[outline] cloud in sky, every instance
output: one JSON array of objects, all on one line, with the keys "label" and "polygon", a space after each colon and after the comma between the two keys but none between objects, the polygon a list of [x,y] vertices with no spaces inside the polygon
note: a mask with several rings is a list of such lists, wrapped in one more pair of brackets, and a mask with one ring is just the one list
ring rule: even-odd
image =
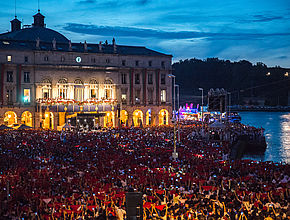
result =
[{"label": "cloud in sky", "polygon": [[235,40],[258,39],[260,38],[274,36],[290,36],[290,32],[288,33],[228,33],[213,33],[190,31],[167,31],[152,29],[139,28],[133,27],[107,26],[89,25],[73,23],[69,23],[64,26],[65,30],[77,33],[86,34],[106,36],[117,36],[136,37],[147,38],[170,39],[186,39],[195,38],[208,37],[226,40],[224,39]]},{"label": "cloud in sky", "polygon": [[[290,9],[289,0],[242,0],[238,1],[226,0],[221,1],[211,0],[174,0],[168,1],[158,0],[47,0],[40,2],[41,11],[46,17],[47,27],[57,30],[76,42],[82,41],[95,42],[116,37],[118,44],[141,45],[173,55],[175,60],[194,57],[204,59],[208,57],[219,57],[225,59],[247,59],[252,62],[261,61],[269,65],[290,66],[289,46],[290,38]],[[17,1],[17,16],[27,24],[32,24],[32,16],[37,10],[37,2],[27,0]],[[13,19],[14,13],[14,2],[0,2],[0,6],[3,12],[0,16],[0,33],[10,29],[9,21]]]}]

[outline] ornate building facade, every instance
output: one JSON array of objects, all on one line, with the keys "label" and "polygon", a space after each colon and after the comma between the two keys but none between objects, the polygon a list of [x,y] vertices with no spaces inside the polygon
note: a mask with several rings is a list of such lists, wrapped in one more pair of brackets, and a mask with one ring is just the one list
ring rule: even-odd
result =
[{"label": "ornate building facade", "polygon": [[56,129],[65,124],[90,128],[97,127],[140,126],[163,125],[170,123],[171,114],[172,86],[171,80],[168,76],[171,72],[171,66],[172,56],[161,53],[142,47],[117,45],[114,38],[111,44],[101,42],[97,44],[81,43],[73,43],[60,33],[46,27],[43,15],[39,12],[34,16],[34,23],[30,26],[21,27],[21,23],[16,17],[11,22],[11,31],[0,35],[0,123],[12,127],[21,124],[36,128]]}]

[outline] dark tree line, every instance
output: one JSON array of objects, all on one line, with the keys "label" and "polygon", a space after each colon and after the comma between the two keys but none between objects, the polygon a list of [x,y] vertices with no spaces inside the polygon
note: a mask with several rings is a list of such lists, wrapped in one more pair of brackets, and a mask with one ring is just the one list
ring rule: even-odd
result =
[{"label": "dark tree line", "polygon": [[[274,67],[268,67],[262,63],[252,64],[251,62],[244,60],[237,62],[232,62],[228,60],[221,60],[217,58],[209,58],[205,60],[194,59],[181,60],[173,64],[173,72],[176,76],[176,83],[180,85],[181,96],[188,97],[192,95],[201,95],[197,88],[203,88],[206,93],[211,88],[223,88],[230,92],[232,97],[232,104],[243,104],[246,97],[248,100],[253,96],[253,100],[259,98],[265,100],[264,104],[273,106],[278,105],[288,105],[288,91],[290,91],[290,69],[282,68],[278,66]],[[289,76],[287,76],[286,72],[289,72]]]}]

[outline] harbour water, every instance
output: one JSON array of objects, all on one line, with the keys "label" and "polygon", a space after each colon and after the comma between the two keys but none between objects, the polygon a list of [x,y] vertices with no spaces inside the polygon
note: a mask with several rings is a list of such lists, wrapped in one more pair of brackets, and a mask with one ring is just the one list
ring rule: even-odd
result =
[{"label": "harbour water", "polygon": [[286,112],[240,112],[242,119],[242,123],[247,125],[251,125],[257,127],[263,127],[265,130],[264,134],[265,134],[267,145],[266,151],[264,155],[246,155],[242,158],[249,159],[265,161],[281,162],[285,162],[290,164],[290,113]]}]

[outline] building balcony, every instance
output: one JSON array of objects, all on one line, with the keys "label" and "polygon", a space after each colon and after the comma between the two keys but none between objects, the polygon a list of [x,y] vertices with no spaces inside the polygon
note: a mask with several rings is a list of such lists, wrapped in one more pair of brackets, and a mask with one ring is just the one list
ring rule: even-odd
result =
[{"label": "building balcony", "polygon": [[61,112],[102,112],[118,110],[117,109],[119,102],[115,99],[100,99],[102,100],[94,99],[88,99],[84,101],[78,101],[71,99],[37,99],[36,101],[38,106],[40,107],[39,110],[45,111],[50,110],[48,111]]}]

